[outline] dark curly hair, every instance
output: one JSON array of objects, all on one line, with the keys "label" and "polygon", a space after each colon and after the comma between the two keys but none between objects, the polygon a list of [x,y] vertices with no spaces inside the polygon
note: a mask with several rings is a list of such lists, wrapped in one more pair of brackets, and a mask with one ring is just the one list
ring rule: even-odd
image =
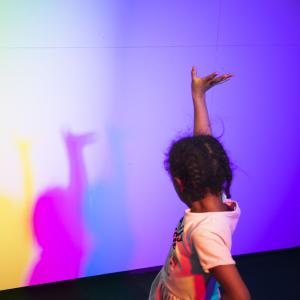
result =
[{"label": "dark curly hair", "polygon": [[202,199],[209,193],[216,195],[220,195],[223,190],[228,198],[231,198],[230,189],[232,178],[232,170],[230,161],[221,143],[215,138],[210,135],[200,135],[198,136],[184,137],[173,143],[170,148],[167,154],[164,162],[165,168],[173,180],[175,176],[182,181],[183,185],[182,199],[188,203]]}]

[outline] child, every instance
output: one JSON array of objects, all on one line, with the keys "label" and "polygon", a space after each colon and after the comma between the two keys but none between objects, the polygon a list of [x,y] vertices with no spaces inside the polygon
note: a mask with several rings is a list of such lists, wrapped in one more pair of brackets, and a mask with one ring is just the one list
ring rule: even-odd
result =
[{"label": "child", "polygon": [[[152,284],[149,299],[154,300],[212,299],[249,300],[250,295],[246,286],[240,276],[230,252],[232,235],[238,221],[240,212],[238,204],[231,200],[230,189],[232,178],[232,172],[227,154],[218,140],[211,136],[211,130],[206,105],[205,94],[207,90],[216,85],[227,81],[232,75],[227,73],[219,77],[217,72],[203,78],[197,77],[196,68],[192,67],[192,95],[194,107],[194,136],[182,138],[171,146],[165,164],[166,168],[169,173],[179,198],[189,207],[180,221],[174,233],[172,246],[165,264]],[[222,195],[225,191],[227,200],[223,202]],[[218,282],[222,291],[220,296]]]}]

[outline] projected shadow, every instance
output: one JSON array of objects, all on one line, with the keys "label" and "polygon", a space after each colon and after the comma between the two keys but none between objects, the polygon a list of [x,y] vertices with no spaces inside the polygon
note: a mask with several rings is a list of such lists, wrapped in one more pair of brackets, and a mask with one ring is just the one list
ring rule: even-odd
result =
[{"label": "projected shadow", "polygon": [[93,238],[93,247],[90,255],[86,263],[86,267],[84,271],[84,276],[114,272],[128,269],[130,259],[132,254],[133,240],[128,218],[128,206],[126,186],[127,186],[124,151],[122,146],[123,142],[123,135],[115,130],[110,130],[108,135],[109,139],[109,158],[108,167],[110,172],[96,184],[87,190],[85,205],[85,221]]},{"label": "projected shadow", "polygon": [[47,190],[38,197],[36,203],[33,216],[33,228],[36,239],[41,248],[40,258],[34,267],[28,283],[31,284],[38,284],[53,281],[65,280],[78,277],[80,273],[81,262],[85,254],[87,244],[82,216],[82,207],[87,181],[85,166],[83,158],[83,148],[94,140],[92,134],[80,135],[76,135],[69,132],[64,135],[64,139],[69,161],[69,185],[65,188],[57,186]]},{"label": "projected shadow", "polygon": [[0,256],[0,272],[1,276],[0,285],[0,290],[12,288],[22,285],[30,262],[32,246],[32,237],[30,223],[33,184],[32,183],[32,175],[30,166],[29,151],[29,144],[24,142],[19,142],[18,147],[20,154],[23,170],[23,198],[19,199],[6,195],[0,195],[0,235],[1,239]]}]

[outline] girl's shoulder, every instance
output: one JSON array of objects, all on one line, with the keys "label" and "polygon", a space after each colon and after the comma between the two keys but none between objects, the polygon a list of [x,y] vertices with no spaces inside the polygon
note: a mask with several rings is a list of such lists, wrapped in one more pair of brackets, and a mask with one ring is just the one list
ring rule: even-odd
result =
[{"label": "girl's shoulder", "polygon": [[186,210],[184,221],[186,228],[190,230],[190,235],[198,237],[200,236],[204,238],[213,235],[217,235],[225,239],[230,239],[237,225],[239,218],[240,214],[240,210],[237,202],[230,200],[225,202],[226,205],[228,205],[228,210],[220,212],[196,213],[192,213],[188,210]]}]

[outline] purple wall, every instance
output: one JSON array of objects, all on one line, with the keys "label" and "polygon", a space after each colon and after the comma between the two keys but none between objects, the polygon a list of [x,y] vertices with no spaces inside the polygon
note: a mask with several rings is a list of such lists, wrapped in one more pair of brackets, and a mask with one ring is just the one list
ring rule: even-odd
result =
[{"label": "purple wall", "polygon": [[[242,2],[237,0],[187,1],[91,1],[54,1],[49,4],[38,5],[28,1],[28,7],[5,7],[10,17],[5,18],[7,32],[0,40],[5,68],[1,68],[5,103],[0,116],[3,123],[3,145],[8,144],[4,138],[16,131],[33,142],[31,146],[31,171],[34,177],[33,194],[31,204],[31,233],[40,251],[27,263],[31,266],[26,271],[27,283],[38,283],[159,265],[163,263],[171,242],[173,229],[185,208],[177,198],[170,181],[163,168],[164,153],[173,139],[192,129],[192,103],[190,95],[190,70],[192,65],[197,65],[200,76],[214,71],[234,73],[234,79],[208,93],[208,106],[214,131],[217,136],[224,132],[222,139],[236,167],[232,195],[240,203],[242,214],[234,239],[233,253],[238,254],[300,246],[300,159],[299,122],[300,96],[298,75],[300,66],[300,2],[295,0],[258,1]],[[71,251],[74,264],[68,265],[65,272],[56,272],[54,267],[48,278],[43,277],[45,266],[55,266],[48,256],[57,263],[66,259],[63,249]],[[93,141],[82,154],[79,142],[86,132],[95,134]],[[1,168],[13,160],[8,151],[0,154]],[[53,236],[66,241],[61,253],[54,246]],[[61,134],[65,128],[71,128],[72,147]],[[13,176],[11,180],[3,173],[0,181],[14,187]],[[81,182],[77,192],[73,184],[76,180]],[[16,280],[4,287],[21,285]],[[0,203],[2,194],[6,187],[0,186]],[[53,219],[46,224],[44,214]],[[8,222],[5,228],[16,226]],[[52,232],[46,230],[53,223]]]}]

